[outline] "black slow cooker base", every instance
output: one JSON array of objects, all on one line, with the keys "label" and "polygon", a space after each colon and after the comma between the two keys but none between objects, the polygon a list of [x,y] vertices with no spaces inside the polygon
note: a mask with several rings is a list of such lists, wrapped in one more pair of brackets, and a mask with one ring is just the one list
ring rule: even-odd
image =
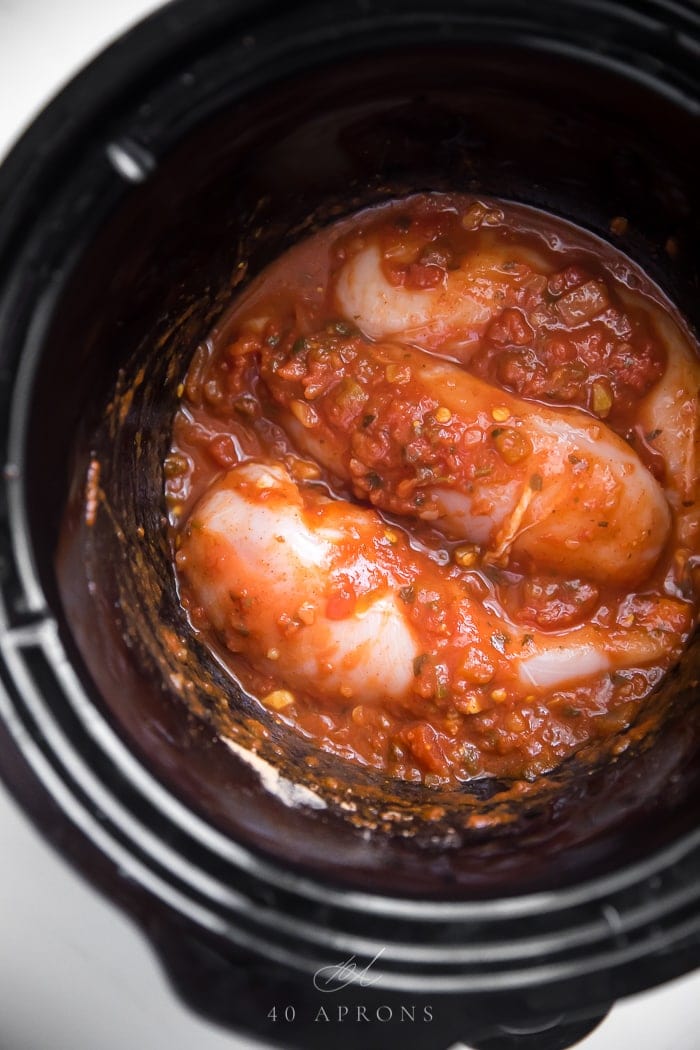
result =
[{"label": "black slow cooker base", "polygon": [[609,1007],[566,1008],[552,995],[545,1008],[515,1002],[509,995],[488,1001],[459,1003],[454,997],[429,996],[350,987],[325,994],[316,991],[310,977],[275,964],[250,952],[236,950],[220,938],[204,936],[201,929],[151,896],[108,861],[66,816],[31,770],[11,736],[0,725],[0,770],[5,784],[45,838],[97,888],[132,917],[149,938],[175,991],[188,1006],[205,1018],[287,1050],[325,1050],[330,1040],[340,1050],[383,1050],[399,1041],[412,1050],[446,1050],[456,1042],[464,1042],[475,1050],[566,1050],[596,1028],[608,1014]]},{"label": "black slow cooker base", "polygon": [[[680,142],[688,139],[691,118],[672,98],[588,55],[568,56],[561,40],[527,46],[477,9],[471,21],[456,19],[440,44],[422,38],[445,25],[446,14],[410,19],[388,7],[381,34],[371,21],[351,17],[346,33],[302,8],[293,18],[268,23],[243,51],[236,35],[190,65],[187,82],[169,77],[109,130],[108,143],[139,142],[153,161],[130,188],[109,149],[91,155],[68,184],[61,222],[70,223],[75,202],[92,201],[73,250],[78,256],[45,332],[25,419],[26,449],[23,492],[40,590],[56,612],[63,646],[93,701],[142,759],[192,807],[239,841],[337,883],[392,894],[473,898],[561,885],[645,855],[676,835],[676,819],[690,823],[700,795],[690,773],[697,717],[680,715],[693,701],[692,669],[667,681],[681,727],[671,728],[652,758],[625,756],[591,777],[574,763],[533,791],[525,824],[505,804],[485,834],[464,832],[466,806],[489,812],[501,785],[466,785],[463,791],[425,794],[420,787],[389,781],[314,750],[238,694],[211,656],[194,640],[178,600],[163,527],[162,472],[178,385],[194,349],[238,286],[305,231],[345,210],[415,188],[482,190],[547,207],[606,236],[611,216],[624,213],[630,224],[622,244],[681,304],[695,303],[692,245],[697,188]],[[268,739],[255,742],[263,756],[328,799],[329,811],[314,821],[308,811],[287,812],[281,829],[278,802],[254,787],[257,777],[223,746],[214,746],[206,721],[249,748],[247,720],[264,721]],[[84,481],[90,459],[100,462],[104,505],[94,526],[84,524]],[[435,862],[390,828],[396,811],[414,840],[448,846]],[[73,441],[48,444],[26,421],[46,419]],[[664,789],[670,770],[684,769],[685,810]],[[65,506],[67,473],[72,483],[57,573],[54,535]],[[164,624],[188,651],[184,664],[164,642]],[[420,810],[440,802],[446,820],[422,822]],[[357,830],[377,828],[383,833],[359,841]],[[183,717],[186,707],[200,711],[201,722]],[[664,248],[670,236],[678,246],[673,257]]]}]

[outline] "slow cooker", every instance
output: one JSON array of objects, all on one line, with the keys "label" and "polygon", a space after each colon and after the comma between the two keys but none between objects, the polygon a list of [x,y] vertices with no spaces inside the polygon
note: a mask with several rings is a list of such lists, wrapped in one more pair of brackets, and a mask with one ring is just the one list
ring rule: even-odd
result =
[{"label": "slow cooker", "polygon": [[[692,6],[675,3],[507,2],[197,3],[181,0],[160,10],[115,44],[65,89],[24,135],[0,170],[0,390],[4,473],[0,511],[2,622],[2,777],[89,877],[140,921],[182,997],[206,1016],[281,1046],[364,1045],[448,1046],[459,1039],[484,1050],[566,1048],[596,1025],[615,1000],[697,967],[700,956],[700,783],[696,645],[660,693],[666,713],[659,733],[595,769],[568,763],[513,802],[504,783],[478,782],[438,795],[352,770],[268,725],[265,746],[253,756],[246,704],[232,705],[230,747],[213,731],[210,709],[230,687],[187,631],[168,559],[161,469],[179,385],[193,351],[234,293],[287,245],[343,212],[413,189],[461,189],[540,206],[606,238],[611,216],[627,217],[621,247],[661,286],[693,326],[698,321],[697,54],[700,18]],[[84,514],[87,485],[97,462],[103,502],[94,525]]]}]

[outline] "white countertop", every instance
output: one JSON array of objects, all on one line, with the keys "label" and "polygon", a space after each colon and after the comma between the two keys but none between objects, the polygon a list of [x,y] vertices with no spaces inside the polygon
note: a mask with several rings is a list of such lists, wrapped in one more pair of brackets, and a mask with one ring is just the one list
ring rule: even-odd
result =
[{"label": "white countertop", "polygon": [[[252,1050],[254,1044],[206,1023],[187,1011],[173,994],[150,947],[134,925],[87,884],[46,845],[2,787],[0,790],[0,1050]],[[160,5],[152,0],[0,0],[0,157],[56,90],[114,37]],[[700,972],[616,1005],[598,1030],[578,1044],[579,1050],[695,1050],[700,1046]]]}]

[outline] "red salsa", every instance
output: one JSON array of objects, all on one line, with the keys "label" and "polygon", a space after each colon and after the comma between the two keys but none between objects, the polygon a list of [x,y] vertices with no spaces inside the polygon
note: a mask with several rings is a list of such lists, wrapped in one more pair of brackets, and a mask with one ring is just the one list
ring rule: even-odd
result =
[{"label": "red salsa", "polygon": [[524,207],[454,195],[423,194],[361,212],[310,236],[274,262],[240,295],[189,363],[164,470],[180,596],[193,626],[243,687],[280,720],[321,748],[398,778],[444,785],[480,776],[535,777],[592,742],[612,739],[636,720],[649,694],[679,657],[696,621],[698,534],[696,457],[700,368],[694,346],[647,278],[618,251],[563,221]]}]

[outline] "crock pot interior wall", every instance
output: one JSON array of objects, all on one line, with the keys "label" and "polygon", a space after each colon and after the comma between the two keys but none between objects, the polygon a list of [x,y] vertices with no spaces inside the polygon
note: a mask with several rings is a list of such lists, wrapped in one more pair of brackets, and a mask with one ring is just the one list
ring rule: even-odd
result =
[{"label": "crock pot interior wall", "polygon": [[[161,467],[179,383],[191,354],[239,281],[246,281],[312,225],[398,192],[433,188],[499,195],[541,206],[605,235],[612,216],[625,215],[631,226],[621,245],[662,285],[690,320],[696,320],[698,280],[691,247],[697,242],[697,182],[691,170],[695,126],[681,106],[636,81],[574,61],[490,44],[391,49],[368,37],[369,59],[315,57],[319,68],[288,75],[239,100],[224,44],[208,61],[217,76],[191,109],[181,105],[187,82],[173,78],[133,112],[133,125],[158,161],[141,186],[121,186],[119,202],[93,235],[67,280],[43,342],[32,395],[27,438],[26,489],[32,543],[43,585],[60,619],[63,640],[91,695],[152,769],[188,803],[243,842],[328,878],[399,893],[496,894],[581,878],[662,845],[698,820],[697,779],[690,774],[697,745],[697,715],[671,719],[653,748],[587,777],[571,768],[526,816],[490,834],[465,832],[465,794],[444,792],[428,799],[415,786],[390,784],[309,749],[270,722],[262,751],[290,777],[312,784],[329,798],[345,800],[346,812],[286,808],[261,788],[255,775],[214,738],[210,718],[226,679],[207,653],[190,638],[184,661],[172,638],[189,638],[167,561]],[[104,497],[94,528],[85,527],[82,505],[87,462],[99,459]],[[245,744],[258,708],[242,700],[229,731]],[[674,679],[679,712],[695,686],[689,655],[685,673]],[[69,478],[71,497],[59,564],[61,598],[53,566]],[[195,681],[203,719],[190,716],[182,698],[187,680]],[[412,825],[414,841],[390,833],[387,809]],[[468,791],[488,809],[493,784]],[[431,824],[424,809],[439,801],[447,815]],[[375,835],[358,835],[351,822],[382,825]],[[677,246],[672,256],[663,248],[671,237]],[[123,135],[133,134],[128,119],[122,118]],[[348,822],[348,802],[359,808]]]}]

